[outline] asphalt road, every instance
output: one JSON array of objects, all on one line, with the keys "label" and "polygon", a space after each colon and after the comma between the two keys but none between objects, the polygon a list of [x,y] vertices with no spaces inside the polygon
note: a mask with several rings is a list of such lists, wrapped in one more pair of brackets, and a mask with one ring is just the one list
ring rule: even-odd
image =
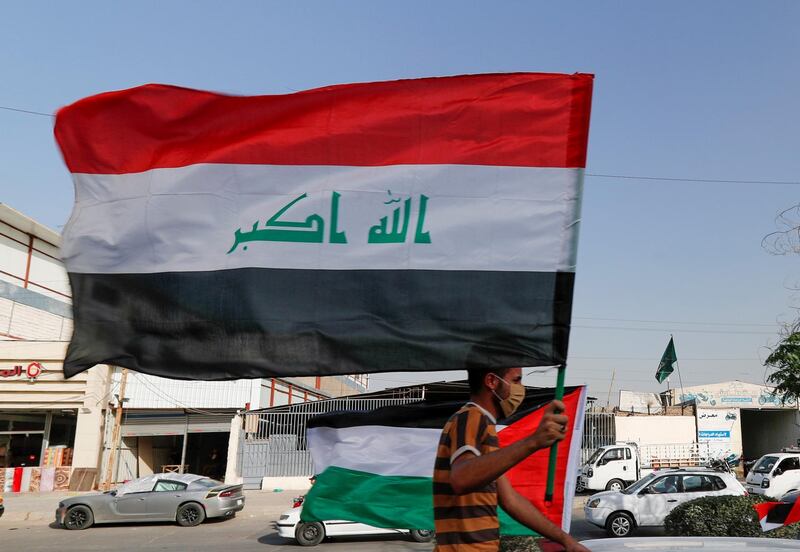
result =
[{"label": "asphalt road", "polygon": [[[124,525],[99,525],[83,531],[68,531],[52,523],[54,510],[59,498],[43,496],[32,498],[6,496],[7,515],[0,519],[0,550],[22,552],[46,551],[73,552],[105,551],[132,552],[206,550],[256,551],[267,552],[282,550],[302,550],[295,542],[279,538],[272,525],[279,514],[290,506],[291,492],[278,494],[270,493],[248,493],[246,509],[231,520],[210,520],[197,527],[183,528],[171,523]],[[351,538],[326,541],[314,550],[321,551],[431,551],[433,544],[423,544],[390,536],[386,537]],[[572,533],[579,540],[605,538],[605,532],[589,524],[583,518],[582,506],[585,498],[579,496],[574,503]],[[663,534],[657,530],[641,531],[642,536]]]}]

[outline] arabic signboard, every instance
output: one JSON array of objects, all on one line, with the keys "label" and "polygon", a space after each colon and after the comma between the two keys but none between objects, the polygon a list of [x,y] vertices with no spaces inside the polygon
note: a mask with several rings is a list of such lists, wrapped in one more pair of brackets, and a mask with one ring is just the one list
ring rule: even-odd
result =
[{"label": "arabic signboard", "polygon": [[739,412],[736,408],[726,409],[719,409],[697,408],[697,422],[698,442],[709,444],[712,454],[725,455],[734,450],[732,440],[732,436],[734,429],[738,423]]},{"label": "arabic signboard", "polygon": [[21,365],[14,365],[12,368],[0,370],[0,378],[18,378],[22,377],[26,378],[31,382],[35,381],[45,370],[41,363],[37,362],[30,362],[27,366]]}]

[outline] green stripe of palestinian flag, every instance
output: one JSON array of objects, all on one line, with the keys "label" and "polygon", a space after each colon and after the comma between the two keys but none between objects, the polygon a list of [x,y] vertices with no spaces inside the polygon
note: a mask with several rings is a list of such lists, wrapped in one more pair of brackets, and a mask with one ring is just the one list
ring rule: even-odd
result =
[{"label": "green stripe of palestinian flag", "polygon": [[[453,402],[433,404],[424,403],[386,407],[364,413],[342,412],[316,417],[309,422],[307,438],[318,479],[303,502],[302,519],[308,521],[349,520],[380,527],[412,529],[433,529],[432,473],[441,429],[447,420],[462,404]],[[571,439],[560,446],[556,485],[556,499],[549,508],[542,503],[547,466],[548,451],[540,451],[508,472],[507,476],[516,490],[528,498],[557,524],[568,530],[574,489],[574,476],[580,449],[585,387],[568,389],[564,399],[570,419]],[[543,408],[553,396],[553,389],[530,390],[518,414],[497,427],[501,447],[535,431]],[[534,534],[499,510],[501,532],[508,535]]]}]

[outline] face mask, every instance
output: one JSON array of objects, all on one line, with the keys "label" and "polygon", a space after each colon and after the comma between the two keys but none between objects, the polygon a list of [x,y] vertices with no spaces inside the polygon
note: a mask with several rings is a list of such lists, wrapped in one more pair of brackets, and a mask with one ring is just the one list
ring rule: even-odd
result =
[{"label": "face mask", "polygon": [[492,392],[498,400],[500,408],[505,418],[511,416],[517,409],[525,397],[525,391],[524,386],[520,383],[510,383],[495,374],[496,377],[508,385],[510,389],[509,396],[504,399],[502,399],[493,389]]}]

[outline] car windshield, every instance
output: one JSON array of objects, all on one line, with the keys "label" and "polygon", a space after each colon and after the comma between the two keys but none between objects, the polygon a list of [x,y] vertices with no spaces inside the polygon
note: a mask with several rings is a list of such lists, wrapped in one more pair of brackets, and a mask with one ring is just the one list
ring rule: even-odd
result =
[{"label": "car windshield", "polygon": [[197,486],[205,488],[211,488],[222,485],[222,483],[218,481],[208,478],[202,478],[196,480],[192,482],[192,486]]},{"label": "car windshield", "polygon": [[754,472],[759,473],[769,473],[772,469],[778,460],[778,457],[774,456],[763,456],[759,461],[753,469]]},{"label": "car windshield", "polygon": [[587,462],[587,464],[592,465],[594,465],[597,460],[600,456],[603,453],[604,449],[597,449],[591,456]]},{"label": "car windshield", "polygon": [[648,475],[621,491],[624,494],[633,494],[637,492],[652,481],[656,476],[655,472]]}]

